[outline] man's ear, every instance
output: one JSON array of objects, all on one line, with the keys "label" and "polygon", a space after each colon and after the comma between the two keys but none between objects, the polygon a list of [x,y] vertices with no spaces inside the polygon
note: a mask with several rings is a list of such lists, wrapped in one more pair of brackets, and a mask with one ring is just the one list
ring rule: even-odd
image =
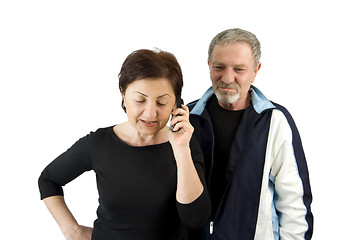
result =
[{"label": "man's ear", "polygon": [[256,76],[259,71],[261,67],[261,63],[259,62],[256,67],[254,72],[255,74],[255,78]]}]

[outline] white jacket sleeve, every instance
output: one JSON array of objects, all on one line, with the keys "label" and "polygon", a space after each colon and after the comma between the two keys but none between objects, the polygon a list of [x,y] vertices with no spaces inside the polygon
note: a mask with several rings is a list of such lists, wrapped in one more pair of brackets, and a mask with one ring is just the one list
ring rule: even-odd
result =
[{"label": "white jacket sleeve", "polygon": [[274,139],[273,153],[274,161],[271,168],[271,173],[275,178],[275,193],[277,196],[277,201],[274,203],[279,216],[280,240],[290,240],[305,239],[305,234],[308,229],[308,225],[305,218],[306,216],[307,210],[303,200],[304,190],[302,181],[299,173],[294,151],[292,140],[292,131],[285,116],[284,116],[282,112],[274,110],[271,125],[276,128]]}]

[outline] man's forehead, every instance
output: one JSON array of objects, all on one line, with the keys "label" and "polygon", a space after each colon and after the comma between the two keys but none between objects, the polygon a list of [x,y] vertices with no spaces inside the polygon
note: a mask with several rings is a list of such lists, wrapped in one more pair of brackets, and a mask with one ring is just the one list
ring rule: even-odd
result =
[{"label": "man's forehead", "polygon": [[241,41],[228,41],[220,42],[214,45],[214,48],[218,46],[220,47],[224,47],[233,45],[237,46],[235,45],[245,45],[249,47],[250,49],[252,48],[250,43],[247,42],[243,40],[239,40]]},{"label": "man's forehead", "polygon": [[245,44],[239,43],[235,43],[230,45],[229,44],[225,45],[215,45],[212,55],[212,59],[211,59],[213,64],[217,63],[219,64],[230,61],[235,65],[235,64],[240,65],[244,64],[243,60],[248,60],[249,58],[253,61],[254,57],[252,50],[248,44],[246,42]]}]

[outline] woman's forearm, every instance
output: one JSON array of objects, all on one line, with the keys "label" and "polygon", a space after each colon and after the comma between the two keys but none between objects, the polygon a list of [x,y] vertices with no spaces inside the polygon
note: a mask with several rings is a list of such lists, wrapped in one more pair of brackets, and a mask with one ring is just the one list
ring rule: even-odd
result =
[{"label": "woman's forearm", "polygon": [[191,152],[189,147],[183,147],[181,148],[177,148],[173,149],[177,165],[177,185],[176,198],[179,203],[186,204],[190,203],[196,200],[200,196],[204,189],[197,172],[195,167],[191,156]]},{"label": "woman's forearm", "polygon": [[68,235],[72,232],[77,231],[78,226],[79,226],[76,220],[68,208],[66,204],[63,196],[53,196],[43,199],[44,202],[50,212],[58,224],[61,230],[65,237]]}]

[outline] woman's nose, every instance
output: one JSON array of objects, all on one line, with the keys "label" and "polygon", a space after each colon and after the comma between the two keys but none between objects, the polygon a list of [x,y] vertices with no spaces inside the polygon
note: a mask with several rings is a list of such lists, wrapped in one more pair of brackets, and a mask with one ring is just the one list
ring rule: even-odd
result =
[{"label": "woman's nose", "polygon": [[143,113],[144,115],[147,119],[148,120],[156,120],[153,118],[156,118],[157,114],[157,109],[156,104],[152,103],[150,103],[146,105]]}]

